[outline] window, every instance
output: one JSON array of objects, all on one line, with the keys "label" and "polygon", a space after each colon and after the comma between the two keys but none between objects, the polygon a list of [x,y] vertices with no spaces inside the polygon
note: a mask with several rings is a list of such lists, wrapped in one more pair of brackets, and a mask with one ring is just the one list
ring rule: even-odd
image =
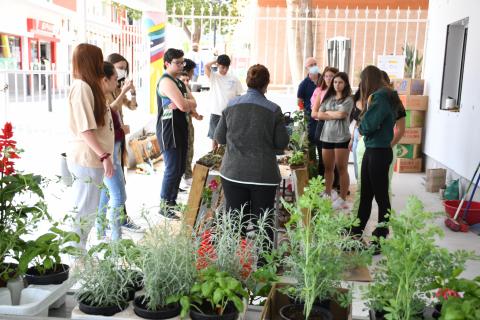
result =
[{"label": "window", "polygon": [[21,69],[22,60],[21,53],[21,38],[16,36],[8,35],[4,34],[0,34],[0,69],[5,69],[10,70]]},{"label": "window", "polygon": [[457,109],[461,107],[461,100],[463,76],[466,47],[468,31],[468,25],[469,19],[468,17],[448,25],[447,30],[444,64],[441,94],[441,104],[440,108],[444,110]]}]

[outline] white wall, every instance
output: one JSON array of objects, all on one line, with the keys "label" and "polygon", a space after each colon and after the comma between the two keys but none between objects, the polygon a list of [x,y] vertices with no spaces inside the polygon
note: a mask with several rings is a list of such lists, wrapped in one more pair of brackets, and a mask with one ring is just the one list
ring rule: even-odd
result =
[{"label": "white wall", "polygon": [[[429,16],[428,36],[426,48],[425,75],[427,93],[430,97],[426,125],[426,134],[424,151],[429,157],[462,176],[467,178],[471,177],[480,159],[480,23],[480,0],[432,0],[429,4]],[[469,25],[463,81],[461,109],[458,113],[440,110],[440,100],[446,39],[447,25],[462,19],[469,16]],[[432,166],[430,161],[427,166]]]}]

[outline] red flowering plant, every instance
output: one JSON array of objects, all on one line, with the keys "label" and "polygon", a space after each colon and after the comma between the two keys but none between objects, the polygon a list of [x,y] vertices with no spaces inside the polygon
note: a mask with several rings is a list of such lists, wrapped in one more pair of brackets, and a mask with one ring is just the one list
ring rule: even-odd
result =
[{"label": "red flowering plant", "polygon": [[44,196],[41,187],[42,179],[39,175],[25,174],[17,171],[15,167],[15,160],[20,158],[18,154],[22,151],[17,148],[16,142],[13,138],[13,131],[12,124],[7,121],[1,131],[0,138],[0,254],[0,280],[5,281],[12,277],[18,275],[18,271],[14,264],[14,260],[19,261],[19,257],[25,249],[27,243],[21,238],[30,233],[35,226],[37,221],[45,217],[49,217],[45,209]]},{"label": "red flowering plant", "polygon": [[206,208],[211,208],[212,204],[213,194],[218,190],[219,186],[219,182],[216,177],[209,182],[209,184],[203,189],[202,194],[202,201]]},{"label": "red flowering plant", "polygon": [[[198,231],[197,246],[197,270],[202,270],[206,268],[213,267],[219,271],[226,272],[231,276],[241,282],[244,287],[249,289],[254,286],[255,276],[259,259],[263,259],[264,255],[269,252],[272,245],[268,229],[272,229],[272,219],[271,214],[267,213],[261,216],[257,221],[251,220],[244,213],[243,209],[239,211],[225,211],[219,210],[213,218],[208,221],[203,225],[203,229]],[[250,229],[247,237],[244,236],[248,227]]]}]

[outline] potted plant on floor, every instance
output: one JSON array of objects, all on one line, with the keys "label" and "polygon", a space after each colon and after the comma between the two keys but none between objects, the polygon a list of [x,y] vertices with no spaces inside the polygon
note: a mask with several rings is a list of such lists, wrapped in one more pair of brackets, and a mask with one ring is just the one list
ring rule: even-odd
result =
[{"label": "potted plant on floor", "polygon": [[20,296],[20,292],[23,287],[23,281],[18,278],[22,275],[17,265],[21,252],[25,250],[25,242],[23,238],[31,233],[36,227],[39,221],[46,218],[50,218],[46,210],[46,206],[43,200],[44,196],[43,192],[41,188],[42,180],[40,176],[32,174],[27,174],[16,171],[14,161],[19,158],[20,150],[16,147],[16,142],[13,138],[13,129],[12,124],[7,122],[1,130],[0,139],[0,252],[0,286],[6,284],[9,280],[14,280],[18,283],[17,290],[11,292],[13,297],[19,298],[11,300],[13,304],[17,304]]},{"label": "potted plant on floor", "polygon": [[128,305],[128,300],[130,292],[131,280],[134,276],[135,270],[124,269],[119,262],[123,259],[123,245],[117,242],[111,242],[108,249],[109,255],[105,256],[102,252],[93,252],[85,255],[79,264],[76,274],[80,287],[76,294],[77,301],[79,302],[79,309],[86,314],[96,315],[111,316],[125,309]]},{"label": "potted plant on floor", "polygon": [[[28,284],[48,285],[49,284],[60,284],[69,278],[69,266],[61,263],[61,259],[60,254],[68,254],[72,256],[76,256],[80,253],[77,248],[70,244],[75,243],[79,243],[80,239],[77,233],[64,231],[58,228],[57,223],[49,229],[50,231],[40,236],[35,240],[26,241],[25,249],[22,253],[19,263],[19,268],[22,273],[25,272],[25,277]],[[32,267],[28,268],[29,263]]]},{"label": "potted plant on floor", "polygon": [[449,283],[447,288],[440,288],[437,292],[437,296],[441,303],[441,311],[440,320],[471,320],[480,319],[480,277],[477,277],[471,280],[467,279],[452,279]]},{"label": "potted plant on floor", "polygon": [[140,266],[144,276],[144,295],[136,297],[134,301],[134,312],[139,316],[148,319],[165,319],[172,318],[179,315],[181,310],[179,302],[182,297],[187,296],[195,281],[197,272],[195,266],[195,244],[190,231],[185,224],[175,228],[170,223],[165,223],[150,228],[146,234],[145,238],[140,247]]},{"label": "potted plant on floor", "polygon": [[331,201],[318,196],[323,192],[324,188],[321,177],[311,179],[302,196],[297,200],[296,204],[282,203],[291,214],[291,219],[286,225],[286,230],[289,240],[288,253],[282,260],[285,270],[284,275],[293,278],[296,283],[285,287],[283,291],[293,300],[293,304],[284,306],[280,311],[284,319],[311,318],[331,319],[331,315],[328,310],[329,300],[334,300],[344,307],[349,305],[351,298],[348,291],[341,291],[343,277],[349,266],[349,262],[355,254],[368,255],[372,254],[367,250],[359,250],[364,247],[360,242],[352,238],[347,231],[358,222],[356,218],[336,212],[332,209]]},{"label": "potted plant on floor", "polygon": [[435,243],[436,237],[444,235],[442,230],[432,222],[434,218],[434,213],[425,212],[422,204],[416,197],[410,197],[407,203],[406,209],[398,214],[391,214],[388,225],[391,227],[393,236],[387,239],[380,239],[383,257],[376,266],[374,283],[368,287],[365,297],[369,306],[372,319],[409,319],[422,318],[427,302],[426,298],[434,287],[440,274],[443,278],[455,276],[456,270],[463,269],[465,262],[472,254],[463,251],[449,252],[445,249],[439,248]]},{"label": "potted plant on floor", "polygon": [[243,300],[249,297],[241,282],[234,278],[224,271],[219,271],[215,266],[210,266],[199,271],[198,279],[191,289],[188,298],[183,300],[182,307],[182,318],[186,315],[187,311],[190,310],[190,316],[192,320],[237,320],[238,314],[244,310],[244,304]]}]

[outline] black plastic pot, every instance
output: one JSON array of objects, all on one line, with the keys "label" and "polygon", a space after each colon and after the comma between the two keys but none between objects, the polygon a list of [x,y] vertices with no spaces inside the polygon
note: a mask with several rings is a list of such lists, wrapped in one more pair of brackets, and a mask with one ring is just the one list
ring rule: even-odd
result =
[{"label": "black plastic pot", "polygon": [[148,309],[145,301],[144,304],[144,295],[135,298],[133,303],[134,309],[135,314],[140,317],[147,319],[168,319],[173,318],[179,315],[181,311],[181,306],[177,303],[169,304],[166,308],[154,311]]},{"label": "black plastic pot", "polygon": [[[285,320],[305,320],[304,309],[304,304],[289,304],[291,305],[286,305],[281,308],[279,312],[282,319]],[[333,317],[330,311],[324,308],[317,305],[313,305],[312,309],[308,318],[308,319],[313,320],[333,320]]]},{"label": "black plastic pot", "polygon": [[205,303],[199,307],[202,312],[200,312],[194,308],[191,308],[190,313],[190,318],[193,320],[236,320],[239,314],[235,307],[233,303],[229,302],[226,307],[224,311],[223,315],[218,315],[211,307],[208,303]]},{"label": "black plastic pot", "polygon": [[128,302],[124,302],[121,306],[111,306],[97,307],[91,306],[82,302],[79,302],[79,309],[83,312],[87,314],[93,315],[112,316],[115,314],[124,310],[128,307]]},{"label": "black plastic pot", "polygon": [[[385,317],[386,312],[383,311],[369,310],[369,315],[371,320],[383,320],[385,319],[384,315]],[[416,315],[418,319],[424,319],[423,314],[425,313],[422,311]]]},{"label": "black plastic pot", "polygon": [[60,284],[67,280],[69,276],[69,266],[65,264],[57,264],[54,268],[43,275],[40,275],[38,271],[33,267],[28,268],[26,273],[25,278],[28,284],[46,285],[53,284]]}]

